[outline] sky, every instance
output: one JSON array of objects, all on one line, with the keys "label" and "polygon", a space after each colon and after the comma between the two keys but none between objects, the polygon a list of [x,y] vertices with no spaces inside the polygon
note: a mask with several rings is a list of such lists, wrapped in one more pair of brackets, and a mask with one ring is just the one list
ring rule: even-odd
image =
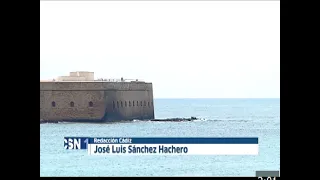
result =
[{"label": "sky", "polygon": [[70,71],[95,71],[95,78],[110,78],[139,79],[153,83],[154,98],[280,98],[280,1],[234,2],[222,2],[212,1],[194,2],[190,1],[164,2],[155,1],[147,2],[122,1],[118,2],[102,1],[54,2],[40,1],[40,79],[52,79],[58,76],[68,75]]}]

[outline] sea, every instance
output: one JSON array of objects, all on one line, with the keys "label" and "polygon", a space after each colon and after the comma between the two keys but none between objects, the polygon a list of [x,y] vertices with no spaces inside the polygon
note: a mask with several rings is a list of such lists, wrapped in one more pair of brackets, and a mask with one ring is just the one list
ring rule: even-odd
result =
[{"label": "sea", "polygon": [[[107,123],[103,124],[99,123],[72,123],[40,124],[40,176],[84,177],[107,176],[204,176],[255,176],[255,172],[267,170],[280,171],[280,98],[276,99],[154,99],[155,118],[173,118],[180,117],[189,118],[192,116],[202,119],[188,122],[160,122],[142,121]],[[87,154],[86,150],[65,150],[63,144],[63,139],[67,136],[102,137],[259,137],[259,155],[175,155],[168,156],[164,155],[132,156],[114,155],[110,156],[91,156]]]}]

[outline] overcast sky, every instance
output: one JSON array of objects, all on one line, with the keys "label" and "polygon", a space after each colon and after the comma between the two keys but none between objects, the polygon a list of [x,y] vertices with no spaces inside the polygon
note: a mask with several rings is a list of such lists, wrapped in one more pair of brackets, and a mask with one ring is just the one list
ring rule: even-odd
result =
[{"label": "overcast sky", "polygon": [[280,1],[264,2],[169,2],[112,2],[104,1],[90,2],[86,1],[74,2],[48,2],[42,1],[40,11],[40,79],[51,79],[61,75],[67,75],[71,71],[94,71],[96,78],[110,78],[141,79],[153,83],[154,93],[154,98],[280,98]]}]

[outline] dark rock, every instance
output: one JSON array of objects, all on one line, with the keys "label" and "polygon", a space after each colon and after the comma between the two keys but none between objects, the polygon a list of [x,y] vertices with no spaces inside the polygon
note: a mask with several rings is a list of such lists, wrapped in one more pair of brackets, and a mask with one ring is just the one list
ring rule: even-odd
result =
[{"label": "dark rock", "polygon": [[192,118],[174,118],[160,119],[153,119],[150,121],[155,121],[166,122],[170,121],[168,122],[174,122],[189,121],[198,120],[198,118],[194,117],[190,117]]}]

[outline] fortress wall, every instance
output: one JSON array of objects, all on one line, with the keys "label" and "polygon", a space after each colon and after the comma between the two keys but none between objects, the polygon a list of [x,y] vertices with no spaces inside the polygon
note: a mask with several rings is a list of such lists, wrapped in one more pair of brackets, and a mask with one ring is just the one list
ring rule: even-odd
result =
[{"label": "fortress wall", "polygon": [[[40,91],[40,119],[51,120],[71,120],[75,119],[82,120],[91,120],[101,119],[104,115],[105,110],[106,106],[105,96],[103,91]],[[92,107],[90,107],[89,102],[92,102]],[[52,102],[56,103],[54,108]],[[71,106],[72,101],[74,106]]]},{"label": "fortress wall", "polygon": [[131,82],[87,82],[83,81],[85,82],[41,82],[40,85],[40,90],[89,90],[87,91],[94,90],[102,90],[100,91],[108,90],[129,91],[133,90],[137,91],[152,90],[152,83]]},{"label": "fortress wall", "polygon": [[[111,118],[116,120],[127,119],[154,119],[154,113],[153,98],[152,91],[115,91],[111,92],[108,92],[109,97],[110,107],[109,114]],[[113,105],[114,102],[114,107]]]},{"label": "fortress wall", "polygon": [[[154,119],[153,94],[151,83],[109,82],[40,82],[40,119],[49,120],[102,120],[100,119],[108,120],[148,119]],[[93,104],[93,107],[89,107],[90,100]],[[53,101],[55,102],[55,107],[51,106]],[[71,107],[71,102],[74,102],[74,107]],[[133,101],[135,102],[133,107]],[[137,105],[137,100],[139,104]]]}]

